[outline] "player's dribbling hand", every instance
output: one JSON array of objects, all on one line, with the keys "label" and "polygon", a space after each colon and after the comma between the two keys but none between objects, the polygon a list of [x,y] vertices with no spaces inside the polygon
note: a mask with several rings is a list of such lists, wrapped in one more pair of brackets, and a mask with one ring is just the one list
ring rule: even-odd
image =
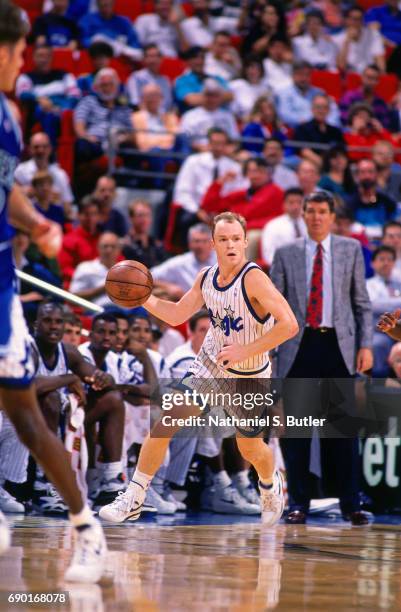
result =
[{"label": "player's dribbling hand", "polygon": [[31,233],[31,237],[33,241],[38,247],[41,252],[48,258],[52,258],[56,257],[61,248],[62,242],[62,230],[60,224],[47,220],[43,220],[35,226]]},{"label": "player's dribbling hand", "polygon": [[401,309],[397,309],[392,313],[386,312],[381,315],[377,324],[377,329],[385,333],[385,332],[389,331],[395,327],[398,321],[401,316]]},{"label": "player's dribbling hand", "polygon": [[232,366],[233,364],[244,361],[247,357],[245,347],[239,344],[231,344],[223,347],[220,351],[217,356],[217,363],[220,368],[226,369]]},{"label": "player's dribbling hand", "polygon": [[106,388],[114,386],[114,381],[112,377],[108,374],[102,370],[96,369],[91,376],[85,377],[85,382],[92,386],[93,391],[101,391]]}]

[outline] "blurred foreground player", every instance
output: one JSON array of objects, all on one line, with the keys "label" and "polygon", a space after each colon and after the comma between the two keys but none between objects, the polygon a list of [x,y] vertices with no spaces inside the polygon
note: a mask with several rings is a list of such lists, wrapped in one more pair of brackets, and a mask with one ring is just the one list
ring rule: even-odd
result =
[{"label": "blurred foreground player", "polygon": [[[193,286],[177,304],[151,296],[143,305],[153,315],[173,326],[177,326],[187,320],[205,304],[212,323],[199,352],[182,381],[182,388],[202,393],[207,392],[218,381],[220,391],[230,391],[239,379],[249,381],[255,390],[258,379],[270,377],[269,351],[298,333],[298,325],[289,305],[258,266],[246,260],[245,251],[247,244],[245,218],[233,213],[225,212],[215,217],[212,236],[218,263],[199,272]],[[151,480],[162,463],[171,438],[180,427],[164,427],[160,421],[145,440],[140,453],[136,470],[128,489],[111,504],[102,508],[99,515],[103,518],[115,522],[120,522],[128,518],[138,519]],[[274,525],[280,518],[284,508],[283,487],[280,473],[274,469],[273,453],[260,437],[243,437],[237,434],[237,443],[242,456],[252,464],[258,474],[261,498],[262,520],[266,525]],[[202,414],[198,406],[192,405],[182,407],[175,405],[169,413],[174,418]],[[224,410],[233,417],[234,409],[230,406]]]},{"label": "blurred foreground player", "polygon": [[[32,356],[29,348],[28,333],[23,316],[20,302],[16,294],[14,269],[11,246],[13,231],[9,223],[30,234],[32,240],[47,257],[55,257],[61,244],[61,231],[58,225],[47,220],[32,207],[20,190],[14,183],[14,171],[18,163],[21,149],[21,134],[3,93],[0,93],[0,309],[0,402],[16,429],[21,440],[27,447],[62,495],[70,510],[70,519],[76,531],[75,549],[72,562],[66,573],[66,580],[88,582],[96,582],[101,578],[107,550],[104,536],[99,522],[95,520],[90,509],[82,497],[62,443],[48,429],[39,408],[32,382],[34,371]],[[0,0],[0,92],[11,91],[23,62],[26,27],[21,20],[20,9],[6,0]],[[10,531],[4,517],[0,512],[0,552],[5,552],[10,544]]]}]

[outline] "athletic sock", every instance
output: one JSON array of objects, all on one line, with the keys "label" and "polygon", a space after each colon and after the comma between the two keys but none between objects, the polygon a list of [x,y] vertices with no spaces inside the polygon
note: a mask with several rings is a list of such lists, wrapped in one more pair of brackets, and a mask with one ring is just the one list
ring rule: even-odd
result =
[{"label": "athletic sock", "polygon": [[102,466],[102,480],[109,481],[117,478],[121,474],[123,470],[122,461],[115,461],[117,462],[103,463]]},{"label": "athletic sock", "polygon": [[73,526],[76,528],[92,524],[94,521],[94,516],[91,510],[86,502],[83,508],[78,514],[74,514],[70,513],[69,518]]},{"label": "athletic sock", "polygon": [[273,479],[259,479],[259,486],[263,488],[264,489],[271,489],[273,486]]},{"label": "athletic sock", "polygon": [[215,474],[213,474],[213,482],[214,486],[218,489],[223,489],[227,487],[231,484],[231,480],[228,474],[225,470],[223,470]]},{"label": "athletic sock", "polygon": [[134,484],[139,484],[142,488],[146,490],[149,486],[153,478],[153,475],[150,475],[140,472],[137,468],[134,473],[131,481],[128,488],[132,488],[136,485]]},{"label": "athletic sock", "polygon": [[251,483],[249,479],[249,474],[248,470],[242,470],[232,475],[232,480],[233,484],[237,487],[244,488],[248,488]]}]

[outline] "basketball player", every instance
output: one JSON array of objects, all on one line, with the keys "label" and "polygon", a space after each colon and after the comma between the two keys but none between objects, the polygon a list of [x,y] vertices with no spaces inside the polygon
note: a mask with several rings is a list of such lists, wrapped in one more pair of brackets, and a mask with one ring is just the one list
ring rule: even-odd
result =
[{"label": "basketball player", "polygon": [[[182,382],[190,389],[202,389],[205,380],[230,379],[254,377],[267,378],[271,375],[268,352],[298,333],[298,324],[288,304],[261,269],[255,264],[246,260],[245,253],[247,245],[245,220],[239,215],[228,212],[215,216],[212,236],[218,263],[201,271],[198,275],[192,288],[176,304],[151,296],[143,305],[150,313],[174,326],[181,324],[189,318],[205,304],[212,323],[199,352]],[[100,514],[102,518],[115,522],[138,518],[145,495],[153,476],[161,464],[174,429],[166,435],[166,429],[160,421],[154,427],[142,446],[136,470],[126,492],[121,495],[111,504],[103,508]],[[272,452],[260,437],[237,437],[237,443],[242,456],[252,464],[258,473],[263,523],[273,526],[280,518],[284,509],[283,488],[280,473],[275,470]],[[202,414],[196,405],[180,407],[176,405],[170,413],[172,417]]]},{"label": "basketball player", "polygon": [[[3,93],[0,93],[0,322],[0,403],[16,429],[21,439],[62,495],[70,510],[70,519],[75,529],[76,541],[72,562],[66,573],[66,580],[88,582],[97,582],[102,574],[107,550],[104,536],[99,522],[95,520],[91,511],[80,492],[66,452],[58,439],[47,427],[39,408],[32,380],[34,371],[32,356],[29,349],[28,335],[20,302],[15,291],[15,275],[12,257],[11,240],[13,233],[10,223],[29,234],[40,250],[48,257],[55,257],[61,245],[61,231],[58,225],[46,219],[33,208],[14,181],[14,170],[19,161],[21,146],[21,134]],[[20,9],[7,0],[0,0],[0,92],[12,91],[16,78],[23,63],[26,27],[21,18]],[[10,545],[10,531],[4,516],[0,513],[0,552],[4,553]],[[96,386],[96,378],[91,383]]]}]

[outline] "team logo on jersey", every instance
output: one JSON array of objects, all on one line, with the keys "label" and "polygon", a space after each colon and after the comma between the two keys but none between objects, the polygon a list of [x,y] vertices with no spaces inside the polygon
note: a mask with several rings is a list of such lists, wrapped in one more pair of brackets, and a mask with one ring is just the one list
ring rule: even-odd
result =
[{"label": "team logo on jersey", "polygon": [[210,307],[208,310],[210,319],[214,328],[219,327],[223,331],[226,336],[229,336],[231,331],[240,332],[244,327],[242,323],[244,317],[235,317],[235,312],[229,307],[224,309],[226,314],[222,318],[219,313],[214,314]]}]

